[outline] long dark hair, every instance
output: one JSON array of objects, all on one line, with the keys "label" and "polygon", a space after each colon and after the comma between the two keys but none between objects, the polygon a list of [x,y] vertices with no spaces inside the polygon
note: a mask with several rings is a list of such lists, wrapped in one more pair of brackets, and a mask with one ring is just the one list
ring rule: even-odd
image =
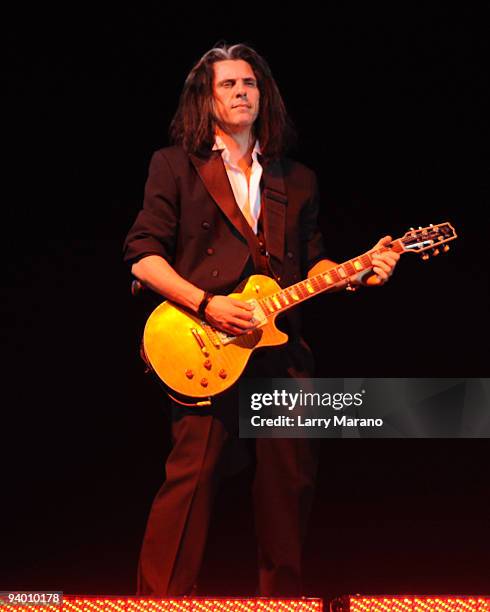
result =
[{"label": "long dark hair", "polygon": [[209,153],[213,146],[215,137],[215,128],[218,121],[213,109],[213,94],[214,62],[226,60],[243,60],[249,63],[256,77],[260,95],[259,114],[254,125],[254,136],[259,140],[262,154],[267,161],[282,156],[294,139],[294,129],[288,115],[280,93],[267,62],[253,49],[243,44],[228,45],[223,44],[213,48],[203,55],[190,72],[185,81],[177,110],[170,126],[170,137],[173,143],[182,145],[188,153],[201,154]]}]

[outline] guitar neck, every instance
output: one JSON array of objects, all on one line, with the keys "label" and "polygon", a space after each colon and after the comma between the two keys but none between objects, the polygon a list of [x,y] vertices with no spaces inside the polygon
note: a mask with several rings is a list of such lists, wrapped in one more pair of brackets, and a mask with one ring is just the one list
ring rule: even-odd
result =
[{"label": "guitar neck", "polygon": [[[285,311],[313,297],[331,289],[343,281],[347,281],[351,277],[358,274],[372,269],[372,255],[377,251],[370,251],[327,270],[286,288],[274,294],[259,300],[261,306],[266,314],[270,315]],[[398,253],[403,253],[405,249],[400,239],[393,241],[390,245],[390,249]],[[386,249],[378,249],[381,251]]]}]

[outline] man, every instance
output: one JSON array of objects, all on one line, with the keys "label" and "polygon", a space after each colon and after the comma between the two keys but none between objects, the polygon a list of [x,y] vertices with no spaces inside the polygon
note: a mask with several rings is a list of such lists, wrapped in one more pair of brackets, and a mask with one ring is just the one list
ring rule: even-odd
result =
[{"label": "man", "polygon": [[[132,272],[147,288],[203,317],[213,326],[236,336],[254,328],[250,304],[227,297],[239,282],[254,272],[271,275],[284,287],[300,280],[321,260],[327,268],[336,264],[326,258],[322,239],[317,226],[318,198],[315,175],[309,169],[284,157],[290,127],[284,104],[266,61],[245,44],[212,49],[201,58],[188,75],[170,133],[176,145],[156,152],[151,161],[143,207],[125,242],[125,260],[132,265]],[[209,410],[196,411],[174,403],[172,429],[173,447],[166,464],[166,480],[155,498],[149,517],[140,559],[138,589],[140,594],[171,596],[192,594],[202,559],[213,500],[220,479],[237,455],[236,418],[236,396],[233,391],[218,397]],[[256,470],[253,493],[259,554],[259,592],[265,596],[301,595],[301,549],[313,492],[318,453],[314,441],[301,439],[260,439],[256,441]],[[248,376],[312,376],[311,355],[300,334],[297,308],[288,312],[284,324],[290,338],[287,346],[256,353],[247,371]],[[351,278],[344,286],[382,284],[391,276],[399,255],[387,249],[373,255],[373,269],[365,279]],[[390,236],[380,239],[374,250],[389,244]]]}]

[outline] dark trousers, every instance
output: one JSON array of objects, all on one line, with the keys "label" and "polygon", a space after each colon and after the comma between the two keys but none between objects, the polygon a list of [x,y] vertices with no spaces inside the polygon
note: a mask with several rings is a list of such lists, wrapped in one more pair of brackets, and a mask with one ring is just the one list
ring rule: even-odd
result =
[{"label": "dark trousers", "polygon": [[[220,482],[233,465],[240,465],[240,451],[246,452],[236,436],[237,412],[236,392],[224,396],[206,413],[184,410],[175,406],[172,428],[173,447],[166,463],[166,478],[151,507],[141,552],[138,574],[138,595],[179,596],[190,595],[197,580],[203,557],[213,503]],[[258,548],[259,576],[259,593],[263,596],[302,596],[301,573],[302,547],[313,496],[318,460],[318,439],[277,439],[259,439],[255,440],[256,468],[253,489],[253,497]],[[269,361],[266,368],[262,367],[255,364],[251,375],[264,374],[273,363]],[[298,373],[293,368],[277,369],[277,362],[273,370],[290,376]]]}]

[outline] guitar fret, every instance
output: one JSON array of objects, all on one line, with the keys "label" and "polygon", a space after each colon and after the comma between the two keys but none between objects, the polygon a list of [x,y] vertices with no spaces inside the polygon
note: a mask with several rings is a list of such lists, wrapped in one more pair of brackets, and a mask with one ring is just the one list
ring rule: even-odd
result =
[{"label": "guitar fret", "polygon": [[312,288],[315,293],[319,291],[319,287],[320,288],[316,277],[311,277],[309,280]]},{"label": "guitar fret", "polygon": [[315,291],[311,283],[310,279],[307,279],[304,283],[305,286],[307,291],[310,295],[315,292]]},{"label": "guitar fret", "polygon": [[259,301],[259,303],[262,309],[265,311],[266,315],[268,314],[272,314],[273,312],[273,310],[272,310],[267,302],[266,298],[263,298],[263,299]]},{"label": "guitar fret", "polygon": [[270,296],[270,298],[275,306],[276,306],[277,310],[279,310],[283,307],[282,306],[277,296],[277,294]]},{"label": "guitar fret", "polygon": [[306,297],[308,294],[307,290],[306,289],[303,285],[303,282],[301,282],[296,285],[296,289],[297,288],[299,294],[302,299]]},{"label": "guitar fret", "polygon": [[276,310],[276,306],[270,296],[267,298],[267,302],[270,309],[273,313],[275,313],[277,309]]},{"label": "guitar fret", "polygon": [[348,276],[351,276],[355,274],[356,270],[354,266],[351,262],[352,261],[349,261],[343,264],[344,271],[345,270]]},{"label": "guitar fret", "polygon": [[365,254],[364,254],[359,258],[362,264],[364,269],[370,268],[372,263],[371,256],[367,253]]},{"label": "guitar fret", "polygon": [[404,247],[402,241],[403,240],[397,240],[392,243],[392,250],[393,250],[398,253],[402,253],[404,251]]},{"label": "guitar fret", "polygon": [[301,283],[301,287],[303,292],[303,297],[306,298],[309,296],[309,290],[308,292],[306,281],[304,281]]},{"label": "guitar fret", "polygon": [[363,265],[361,260],[359,259],[361,258],[357,258],[351,261],[354,268],[355,272],[359,272],[363,270]]},{"label": "guitar fret", "polygon": [[276,308],[275,305],[270,296],[269,295],[266,299],[265,297],[265,301],[271,313],[275,313],[276,312]]},{"label": "guitar fret", "polygon": [[319,275],[315,277],[320,289],[324,289],[328,286],[326,281],[323,275]]},{"label": "guitar fret", "polygon": [[346,278],[347,275],[343,267],[342,266],[338,266],[336,269],[338,276],[342,279]]},{"label": "guitar fret", "polygon": [[282,292],[278,294],[278,295],[280,299],[283,303],[283,305],[289,305],[289,301],[285,291],[283,290]]},{"label": "guitar fret", "polygon": [[289,288],[285,289],[285,292],[290,302],[298,301],[297,300],[297,296],[296,299],[293,293],[292,288],[293,287],[287,287]]},{"label": "guitar fret", "polygon": [[295,286],[294,286],[290,288],[289,291],[294,301],[299,301],[300,299],[300,297],[297,292]]}]

